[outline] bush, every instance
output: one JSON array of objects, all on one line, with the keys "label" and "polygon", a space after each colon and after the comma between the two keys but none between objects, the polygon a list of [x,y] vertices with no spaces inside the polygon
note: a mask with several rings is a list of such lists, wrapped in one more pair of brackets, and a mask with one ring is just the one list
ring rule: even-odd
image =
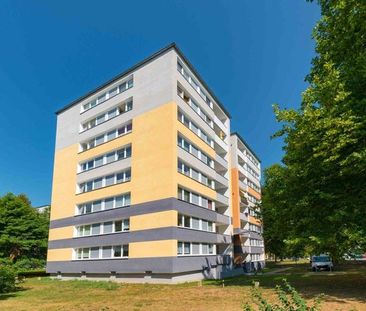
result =
[{"label": "bush", "polygon": [[16,280],[16,274],[14,270],[10,267],[4,266],[0,266],[0,293],[7,293],[15,290]]},{"label": "bush", "polygon": [[30,271],[33,270],[44,270],[46,265],[46,264],[45,260],[41,259],[33,258],[23,258],[16,260],[13,264],[14,269],[15,269],[20,272]]},{"label": "bush", "polygon": [[[316,297],[314,304],[310,306],[292,286],[284,279],[283,282],[283,286],[277,285],[275,290],[277,297],[277,302],[273,303],[269,303],[263,296],[261,292],[258,287],[253,286],[252,291],[252,296],[254,304],[258,306],[259,310],[268,311],[276,310],[277,311],[319,311],[322,295]],[[245,303],[243,307],[243,311],[254,311],[254,309],[249,303]]]}]

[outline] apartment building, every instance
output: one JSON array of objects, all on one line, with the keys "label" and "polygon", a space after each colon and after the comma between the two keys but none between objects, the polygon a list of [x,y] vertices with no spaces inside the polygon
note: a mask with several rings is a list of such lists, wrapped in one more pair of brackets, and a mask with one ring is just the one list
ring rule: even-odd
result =
[{"label": "apartment building", "polygon": [[257,205],[261,199],[261,195],[260,176],[261,172],[259,159],[254,152],[245,141],[238,133],[231,133],[230,154],[232,198],[233,241],[234,247],[233,261],[235,265],[244,265],[244,269],[249,272],[254,270],[263,268],[265,263],[264,243],[262,235],[263,229],[262,223],[258,217],[259,210]]},{"label": "apartment building", "polygon": [[[243,272],[239,262],[234,262],[235,251],[234,246],[235,236],[242,236],[242,231],[252,224],[248,221],[241,227],[241,223],[236,226],[233,186],[232,178],[233,174],[231,166],[234,136],[230,135],[230,115],[175,44],[171,44],[89,93],[71,103],[57,112],[57,124],[47,270],[51,275],[60,278],[110,279],[125,282],[178,282],[206,278],[219,278]],[[252,261],[260,260],[253,255]],[[254,181],[259,186],[259,177]]]}]

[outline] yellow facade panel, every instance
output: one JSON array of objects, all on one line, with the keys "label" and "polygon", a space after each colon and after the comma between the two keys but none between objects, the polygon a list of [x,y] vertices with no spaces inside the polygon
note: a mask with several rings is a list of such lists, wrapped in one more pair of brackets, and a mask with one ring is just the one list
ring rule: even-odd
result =
[{"label": "yellow facade panel", "polygon": [[130,231],[151,229],[164,227],[177,226],[177,221],[178,215],[177,211],[167,211],[154,213],[150,213],[141,215],[133,216],[130,217]]},{"label": "yellow facade panel", "polygon": [[177,240],[158,240],[160,241],[137,242],[129,243],[129,258],[138,258],[159,257],[166,257],[177,256]]},{"label": "yellow facade panel", "polygon": [[49,232],[49,241],[63,239],[68,239],[73,237],[73,234],[74,230],[73,226],[68,226],[66,227],[50,229]]},{"label": "yellow facade panel", "polygon": [[72,260],[72,248],[63,248],[61,249],[49,249],[47,253],[47,261],[67,261]]},{"label": "yellow facade panel", "polygon": [[74,144],[70,146],[57,151],[55,153],[52,196],[51,211],[50,219],[53,220],[73,216],[74,214],[75,201],[76,181],[77,160],[78,144]]}]

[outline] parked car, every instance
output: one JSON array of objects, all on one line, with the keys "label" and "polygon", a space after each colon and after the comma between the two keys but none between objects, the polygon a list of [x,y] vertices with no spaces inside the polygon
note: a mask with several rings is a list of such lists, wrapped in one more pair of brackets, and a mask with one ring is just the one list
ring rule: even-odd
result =
[{"label": "parked car", "polygon": [[329,255],[319,255],[317,256],[312,256],[311,259],[311,267],[314,272],[317,271],[323,270],[323,269],[331,271],[333,270],[333,263]]}]

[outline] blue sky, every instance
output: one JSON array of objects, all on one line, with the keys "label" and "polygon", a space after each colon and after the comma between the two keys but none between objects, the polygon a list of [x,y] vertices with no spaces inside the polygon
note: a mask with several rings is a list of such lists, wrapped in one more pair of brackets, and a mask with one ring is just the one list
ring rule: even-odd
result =
[{"label": "blue sky", "polygon": [[34,1],[2,0],[0,14],[0,36],[1,40],[0,57],[0,132],[2,136],[0,147],[0,195],[8,192],[25,193],[29,196],[34,206],[50,203],[56,118],[54,112],[65,105],[163,47],[175,41],[204,79],[232,114],[232,131],[239,131],[260,157],[264,168],[282,159],[281,140],[270,140],[270,136],[278,129],[272,110],[272,103],[278,103],[283,107],[298,107],[301,100],[301,93],[306,87],[304,77],[309,72],[311,59],[314,55],[314,43],[311,38],[311,31],[320,15],[318,5],[300,0],[262,0],[212,1],[206,0],[164,1],[68,1]]}]

